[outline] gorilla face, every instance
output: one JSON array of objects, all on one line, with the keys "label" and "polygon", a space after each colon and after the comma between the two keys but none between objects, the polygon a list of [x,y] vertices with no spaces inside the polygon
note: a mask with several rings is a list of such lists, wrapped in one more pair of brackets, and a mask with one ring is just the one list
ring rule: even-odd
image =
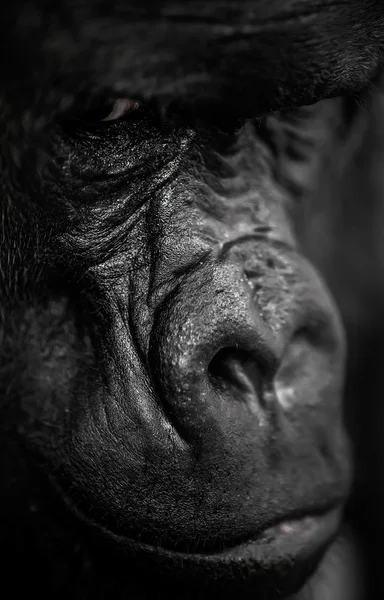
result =
[{"label": "gorilla face", "polygon": [[[34,82],[36,71],[4,92],[3,186],[2,213],[5,251],[0,259],[1,284],[3,288],[1,370],[3,447],[7,453],[5,472],[7,491],[3,510],[10,514],[12,536],[21,504],[28,514],[29,542],[43,556],[37,526],[46,510],[42,489],[21,499],[19,480],[32,481],[30,465],[41,467],[61,499],[86,527],[77,529],[73,548],[86,548],[89,565],[104,565],[93,556],[93,543],[109,558],[116,555],[127,590],[137,564],[169,581],[183,579],[203,586],[287,594],[301,586],[338,530],[350,479],[349,452],[341,421],[344,344],[339,318],[322,279],[304,256],[298,233],[302,201],[309,183],[318,177],[321,154],[337,126],[341,132],[346,122],[341,101],[325,101],[305,109],[281,112],[234,127],[223,127],[203,109],[194,116],[186,104],[129,94],[129,80],[97,90],[93,82],[75,89],[86,59],[93,65],[91,48],[79,41],[79,67],[67,81],[73,43],[58,37],[62,71],[45,75],[29,107],[16,118],[14,113],[29,100],[18,95],[11,107],[9,99],[23,84]],[[103,24],[113,36],[117,23],[98,23],[98,37],[103,41]],[[100,79],[112,63],[107,43]],[[219,110],[233,124],[232,103]],[[20,553],[16,534],[11,556]],[[51,66],[44,49],[42,65]]]},{"label": "gorilla face", "polygon": [[[114,101],[108,116],[98,122],[70,118],[59,134],[52,160],[61,165],[47,181],[46,197],[52,199],[59,222],[42,250],[48,262],[32,308],[22,315],[23,333],[18,349],[26,358],[21,397],[23,413],[29,416],[24,435],[46,460],[45,467],[68,503],[82,516],[104,530],[134,555],[142,554],[195,576],[229,578],[257,577],[261,569],[274,576],[283,567],[289,571],[306,558],[319,553],[336,532],[348,483],[348,461],[340,417],[340,404],[343,369],[343,337],[337,315],[323,282],[301,254],[287,213],[288,195],[273,182],[273,157],[250,122],[233,136],[216,135],[215,145],[205,131],[176,125],[172,116],[160,118],[149,109],[121,99]],[[135,107],[112,119],[122,105]]]}]

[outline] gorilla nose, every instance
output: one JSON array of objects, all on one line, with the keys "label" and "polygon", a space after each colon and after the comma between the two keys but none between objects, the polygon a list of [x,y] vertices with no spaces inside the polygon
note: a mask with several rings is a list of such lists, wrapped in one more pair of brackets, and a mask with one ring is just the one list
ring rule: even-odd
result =
[{"label": "gorilla nose", "polygon": [[244,431],[249,428],[250,412],[262,419],[263,411],[260,389],[263,381],[271,381],[278,368],[282,354],[281,343],[263,321],[252,297],[252,289],[241,269],[236,265],[219,264],[202,269],[187,277],[175,292],[166,298],[158,309],[150,346],[150,362],[160,399],[171,421],[185,439],[194,439],[214,430],[227,430],[231,423],[244,421]]}]

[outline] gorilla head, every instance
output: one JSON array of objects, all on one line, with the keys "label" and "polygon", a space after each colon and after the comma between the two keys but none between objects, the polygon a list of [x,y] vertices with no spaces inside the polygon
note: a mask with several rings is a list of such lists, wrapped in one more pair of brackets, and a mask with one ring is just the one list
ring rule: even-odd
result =
[{"label": "gorilla head", "polygon": [[[8,63],[2,85],[1,199],[2,249],[0,258],[1,316],[0,380],[4,494],[2,512],[8,519],[3,531],[9,564],[23,565],[31,589],[76,597],[147,597],[154,584],[165,597],[195,597],[204,593],[288,595],[301,587],[338,531],[350,480],[349,452],[341,417],[344,350],[342,326],[325,284],[304,255],[300,226],[305,198],[321,173],[322,154],[345,136],[351,122],[342,100],[328,100],[299,110],[286,107],[365,88],[377,68],[380,51],[375,35],[384,19],[379,3],[354,0],[347,12],[331,2],[262,2],[130,3],[72,2],[15,4],[5,15],[1,33]],[[335,36],[328,40],[330,22]]]}]

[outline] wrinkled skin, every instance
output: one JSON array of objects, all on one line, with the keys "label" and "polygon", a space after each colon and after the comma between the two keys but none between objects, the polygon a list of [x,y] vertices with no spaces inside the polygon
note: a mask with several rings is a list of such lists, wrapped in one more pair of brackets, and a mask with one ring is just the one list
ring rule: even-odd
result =
[{"label": "wrinkled skin", "polygon": [[[317,183],[327,150],[347,146],[355,122],[346,101],[336,98],[299,109],[289,109],[332,96],[357,94],[366,88],[380,66],[384,8],[380,2],[354,0],[347,4],[305,1],[160,3],[83,3],[74,1],[43,7],[30,3],[9,8],[2,24],[2,41],[9,63],[2,83],[1,212],[3,237],[0,261],[1,305],[0,387],[4,494],[3,501],[5,563],[25,576],[12,584],[16,590],[78,598],[205,597],[219,592],[222,597],[289,597],[305,584],[338,534],[351,480],[350,451],[341,419],[345,342],[339,315],[322,278],[306,257],[303,229],[306,197]],[[312,579],[316,588],[322,566]]]}]

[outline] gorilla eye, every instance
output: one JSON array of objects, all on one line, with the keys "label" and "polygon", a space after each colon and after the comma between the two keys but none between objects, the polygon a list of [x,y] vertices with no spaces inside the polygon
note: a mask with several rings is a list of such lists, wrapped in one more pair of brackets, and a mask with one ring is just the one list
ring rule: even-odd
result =
[{"label": "gorilla eye", "polygon": [[132,112],[138,108],[139,103],[129,98],[119,98],[110,103],[108,114],[103,118],[99,120],[104,121],[113,121],[117,120],[121,118],[130,112]]},{"label": "gorilla eye", "polygon": [[81,120],[93,123],[102,122],[115,122],[121,119],[130,113],[135,111],[139,108],[140,104],[139,102],[128,97],[123,98],[110,98],[104,99],[95,103],[85,110],[80,116]]}]

